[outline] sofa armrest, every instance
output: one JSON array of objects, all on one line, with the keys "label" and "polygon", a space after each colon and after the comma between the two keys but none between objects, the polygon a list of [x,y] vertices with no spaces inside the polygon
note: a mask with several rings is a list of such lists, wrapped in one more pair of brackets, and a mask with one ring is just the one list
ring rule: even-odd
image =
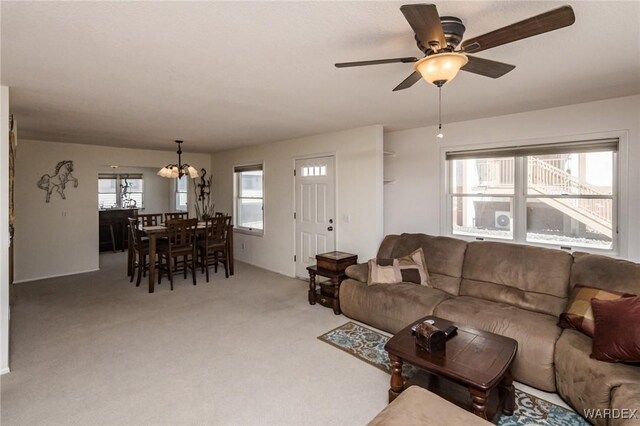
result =
[{"label": "sofa armrest", "polygon": [[346,268],[345,273],[348,277],[367,284],[368,279],[369,271],[368,263],[363,263],[359,264],[352,265]]},{"label": "sofa armrest", "polygon": [[627,383],[614,388],[611,395],[611,406],[613,413],[617,415],[610,419],[609,425],[614,426],[636,426],[640,425],[640,383]]}]

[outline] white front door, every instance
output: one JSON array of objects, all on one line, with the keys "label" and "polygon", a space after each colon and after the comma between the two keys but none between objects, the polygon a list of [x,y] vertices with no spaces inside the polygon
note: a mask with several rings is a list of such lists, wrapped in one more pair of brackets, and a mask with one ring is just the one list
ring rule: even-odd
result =
[{"label": "white front door", "polygon": [[307,159],[296,160],[295,181],[295,209],[294,214],[296,243],[295,266],[296,277],[308,278],[307,267],[316,264],[315,255],[335,250],[335,160],[333,156]]}]

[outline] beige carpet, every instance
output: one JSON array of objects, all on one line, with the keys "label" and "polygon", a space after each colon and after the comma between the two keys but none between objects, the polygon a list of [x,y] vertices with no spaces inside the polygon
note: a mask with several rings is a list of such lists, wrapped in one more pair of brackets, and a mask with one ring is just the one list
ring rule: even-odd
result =
[{"label": "beige carpet", "polygon": [[0,377],[2,425],[56,424],[61,425],[224,424],[245,425],[256,424],[293,425],[364,424],[386,405],[389,375],[318,340],[318,336],[346,322],[348,318],[334,315],[330,309],[308,305],[306,283],[240,263],[236,264],[236,275],[228,279],[220,272],[207,284],[201,275],[195,288],[188,280],[177,279],[174,292],[164,280],[154,294],[148,294],[143,286],[137,288],[125,278],[125,256],[119,253],[101,255],[102,271],[17,285],[17,301],[12,310],[12,336],[11,373]]}]

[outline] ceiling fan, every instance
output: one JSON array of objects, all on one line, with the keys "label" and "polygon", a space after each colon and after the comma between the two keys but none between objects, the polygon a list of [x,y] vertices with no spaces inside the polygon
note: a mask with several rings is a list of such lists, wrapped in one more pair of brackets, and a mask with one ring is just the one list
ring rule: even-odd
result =
[{"label": "ceiling fan", "polygon": [[566,5],[476,37],[462,41],[465,29],[461,19],[451,16],[439,16],[436,6],[432,4],[403,5],[400,9],[414,32],[418,48],[424,53],[424,58],[408,57],[340,63],[334,65],[339,68],[394,63],[414,63],[414,72],[392,90],[396,91],[409,88],[422,78],[428,82],[440,87],[455,77],[460,69],[469,72],[493,78],[498,78],[513,70],[516,66],[469,55],[478,52],[571,25],[575,22],[575,16],[571,6]]}]

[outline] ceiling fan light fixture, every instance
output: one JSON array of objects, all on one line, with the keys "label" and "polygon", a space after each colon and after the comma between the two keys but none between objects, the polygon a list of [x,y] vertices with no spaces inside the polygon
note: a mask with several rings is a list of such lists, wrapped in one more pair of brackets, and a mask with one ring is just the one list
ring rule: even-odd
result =
[{"label": "ceiling fan light fixture", "polygon": [[461,53],[448,52],[430,55],[416,62],[414,66],[415,70],[419,72],[425,81],[436,86],[441,86],[447,82],[453,80],[460,70],[468,61],[467,56]]}]

